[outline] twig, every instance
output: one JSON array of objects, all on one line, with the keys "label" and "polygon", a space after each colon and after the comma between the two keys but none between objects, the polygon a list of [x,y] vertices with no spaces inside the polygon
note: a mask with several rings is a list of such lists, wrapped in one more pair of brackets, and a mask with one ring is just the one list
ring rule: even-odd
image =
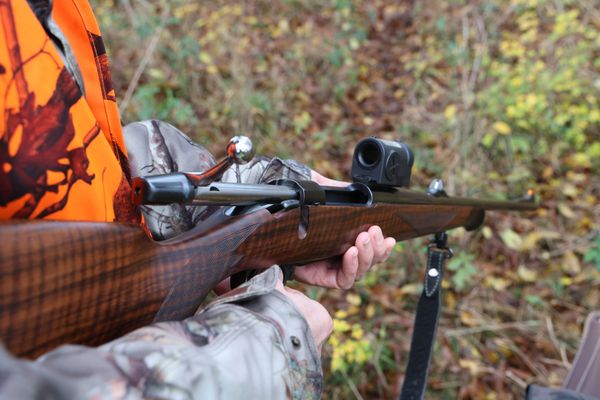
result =
[{"label": "twig", "polygon": [[348,376],[348,375],[344,373],[344,377],[354,395],[357,400],[364,400],[364,399],[359,392],[356,386],[355,385]]},{"label": "twig", "polygon": [[544,364],[556,366],[562,368],[566,367],[565,366],[564,362],[562,360],[558,360],[545,357],[542,357],[538,360]]},{"label": "twig", "polygon": [[538,327],[540,325],[540,321],[534,320],[518,322],[513,322],[497,324],[482,325],[477,327],[448,330],[444,334],[449,337],[454,337],[473,334],[485,332],[495,332],[508,329],[529,329]]},{"label": "twig", "polygon": [[510,379],[514,382],[523,390],[525,390],[527,387],[527,383],[520,378],[515,375],[512,371],[513,370],[508,369],[505,374],[506,377]]},{"label": "twig", "polygon": [[120,105],[119,110],[122,115],[132,97],[141,77],[151,58],[158,44],[165,27],[167,18],[168,18],[170,9],[169,7],[165,7],[161,14],[159,26],[156,29],[137,68],[129,83],[127,90]]},{"label": "twig", "polygon": [[540,368],[534,364],[533,360],[528,356],[509,338],[505,335],[502,336],[510,343],[511,350],[520,357],[522,361],[526,364],[529,369],[539,377],[543,377],[544,380],[549,376],[548,372],[544,366],[540,364]]},{"label": "twig", "polygon": [[547,315],[545,319],[546,323],[546,327],[551,340],[557,351],[560,356],[564,366],[568,369],[570,369],[571,365],[568,360],[566,354],[565,346],[559,341],[555,333],[553,323],[550,317]]},{"label": "twig", "polygon": [[374,353],[373,360],[371,363],[374,367],[379,379],[379,384],[380,384],[385,388],[383,389],[387,389],[389,388],[389,384],[382,369],[381,368],[380,363],[379,363],[383,346],[379,345],[376,349]]}]

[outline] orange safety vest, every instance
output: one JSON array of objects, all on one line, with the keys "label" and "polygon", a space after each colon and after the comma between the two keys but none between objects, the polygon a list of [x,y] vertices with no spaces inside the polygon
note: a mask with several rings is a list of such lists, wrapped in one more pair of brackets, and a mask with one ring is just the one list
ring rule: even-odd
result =
[{"label": "orange safety vest", "polygon": [[107,57],[98,25],[87,0],[67,0],[53,1],[51,16],[54,26],[58,26],[70,48],[80,72],[82,89],[67,68],[59,51],[26,0],[0,1],[0,114],[0,219],[15,218],[43,218],[59,220],[120,221],[138,221],[138,212],[131,202],[127,158],[119,115],[109,71]]}]

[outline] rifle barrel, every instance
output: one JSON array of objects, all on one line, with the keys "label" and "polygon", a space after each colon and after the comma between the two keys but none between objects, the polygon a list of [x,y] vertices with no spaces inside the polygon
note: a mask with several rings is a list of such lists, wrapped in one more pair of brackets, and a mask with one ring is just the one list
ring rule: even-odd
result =
[{"label": "rifle barrel", "polygon": [[487,210],[503,210],[532,211],[538,208],[536,202],[531,199],[515,200],[511,201],[503,200],[479,199],[459,197],[437,197],[424,193],[401,188],[397,188],[390,192],[373,191],[375,202],[398,204],[417,204],[467,206],[481,208]]}]

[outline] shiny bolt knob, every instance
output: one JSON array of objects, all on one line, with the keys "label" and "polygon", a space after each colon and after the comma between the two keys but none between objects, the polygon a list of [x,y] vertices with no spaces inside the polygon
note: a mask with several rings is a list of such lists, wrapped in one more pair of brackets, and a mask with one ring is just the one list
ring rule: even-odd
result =
[{"label": "shiny bolt knob", "polygon": [[234,136],[229,142],[226,148],[226,152],[228,157],[233,160],[237,164],[244,164],[252,160],[255,154],[255,150],[251,141],[248,137],[239,135],[240,136]]}]

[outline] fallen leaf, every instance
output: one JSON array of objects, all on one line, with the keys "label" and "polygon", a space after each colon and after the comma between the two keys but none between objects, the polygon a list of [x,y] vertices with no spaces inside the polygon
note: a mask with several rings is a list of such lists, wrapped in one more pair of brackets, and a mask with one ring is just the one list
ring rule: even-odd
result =
[{"label": "fallen leaf", "polygon": [[508,247],[514,250],[520,250],[523,242],[521,236],[514,231],[510,229],[504,229],[500,234],[501,238],[506,245]]},{"label": "fallen leaf", "polygon": [[563,286],[571,286],[569,285],[573,284],[573,279],[570,277],[569,277],[563,276],[565,277],[561,277],[560,282]]},{"label": "fallen leaf", "polygon": [[475,361],[467,359],[460,359],[459,362],[460,367],[469,370],[470,375],[472,376],[476,376],[480,373],[481,369],[478,363]]},{"label": "fallen leaf", "polygon": [[560,237],[560,233],[553,231],[535,231],[528,234],[523,241],[519,249],[525,251],[533,249],[539,240],[546,239],[556,239]]},{"label": "fallen leaf", "polygon": [[400,292],[403,294],[416,295],[421,293],[423,285],[419,283],[410,283],[412,284],[407,284],[401,287]]},{"label": "fallen leaf", "polygon": [[487,276],[484,281],[485,285],[492,288],[497,291],[502,291],[509,287],[511,283],[509,280],[503,278],[491,276]]},{"label": "fallen leaf", "polygon": [[445,110],[444,111],[444,115],[446,119],[451,121],[455,119],[454,118],[456,114],[457,108],[455,105],[451,104],[452,105],[447,106]]},{"label": "fallen leaf", "polygon": [[569,250],[564,254],[562,262],[562,270],[572,275],[576,275],[581,272],[581,265],[577,256],[573,252]]},{"label": "fallen leaf", "polygon": [[562,192],[567,196],[573,198],[575,198],[579,196],[579,191],[576,186],[570,183],[564,183],[562,187]]},{"label": "fallen leaf", "polygon": [[471,327],[479,325],[479,320],[474,314],[470,312],[465,310],[461,310],[459,313],[459,317],[461,322],[465,325]]},{"label": "fallen leaf", "polygon": [[368,305],[366,309],[366,315],[367,319],[372,319],[375,314],[376,310],[376,309],[375,305],[371,303],[371,304]]},{"label": "fallen leaf", "polygon": [[447,310],[455,310],[457,305],[457,303],[456,296],[451,292],[447,292],[444,296],[444,309]]},{"label": "fallen leaf", "polygon": [[576,215],[570,207],[564,203],[559,203],[557,207],[560,214],[569,219],[573,219],[577,216]]},{"label": "fallen leaf", "polygon": [[484,238],[489,240],[492,236],[493,234],[492,229],[488,226],[484,226],[482,229],[482,233],[484,237]]},{"label": "fallen leaf", "polygon": [[522,281],[527,282],[533,282],[537,280],[537,272],[531,269],[530,269],[523,265],[520,265],[517,271],[518,275]]},{"label": "fallen leaf", "polygon": [[500,134],[505,135],[509,135],[512,131],[511,127],[506,123],[501,121],[496,121],[493,125],[494,130]]},{"label": "fallen leaf", "polygon": [[361,303],[361,299],[359,295],[352,293],[350,293],[346,295],[346,301],[350,304],[355,306],[359,306]]}]

